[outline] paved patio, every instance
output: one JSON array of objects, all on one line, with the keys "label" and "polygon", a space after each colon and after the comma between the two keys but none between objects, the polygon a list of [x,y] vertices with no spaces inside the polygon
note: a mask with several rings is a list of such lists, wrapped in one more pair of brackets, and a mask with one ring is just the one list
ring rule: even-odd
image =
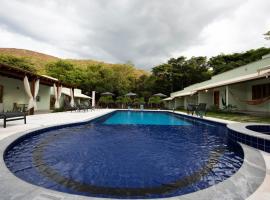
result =
[{"label": "paved patio", "polygon": [[26,131],[32,129],[41,128],[46,126],[50,126],[64,123],[68,123],[84,121],[84,120],[91,119],[96,117],[114,111],[111,109],[97,109],[94,111],[90,111],[86,112],[82,111],[78,112],[64,112],[52,113],[33,115],[27,116],[27,124],[23,124],[23,120],[12,121],[7,123],[7,128],[3,128],[3,120],[0,120],[0,140],[5,138],[6,137],[19,132]]}]

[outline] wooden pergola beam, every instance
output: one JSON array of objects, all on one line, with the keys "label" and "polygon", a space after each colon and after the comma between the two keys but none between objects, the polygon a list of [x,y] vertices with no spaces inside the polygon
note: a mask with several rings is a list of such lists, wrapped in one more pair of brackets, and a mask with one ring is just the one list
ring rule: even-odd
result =
[{"label": "wooden pergola beam", "polygon": [[53,86],[53,84],[60,85],[70,88],[74,87],[74,85],[65,84],[58,80],[51,79],[47,77],[39,75],[29,71],[21,69],[17,67],[11,66],[4,64],[0,63],[0,75],[10,78],[12,78],[16,79],[23,80],[26,75],[30,80],[39,79],[41,84],[49,86]]}]

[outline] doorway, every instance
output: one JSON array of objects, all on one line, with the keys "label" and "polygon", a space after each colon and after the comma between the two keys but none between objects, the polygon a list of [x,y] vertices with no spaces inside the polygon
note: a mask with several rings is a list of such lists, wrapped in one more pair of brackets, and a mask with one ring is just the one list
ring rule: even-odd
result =
[{"label": "doorway", "polygon": [[218,107],[219,109],[219,100],[220,92],[218,91],[214,91],[214,105]]}]

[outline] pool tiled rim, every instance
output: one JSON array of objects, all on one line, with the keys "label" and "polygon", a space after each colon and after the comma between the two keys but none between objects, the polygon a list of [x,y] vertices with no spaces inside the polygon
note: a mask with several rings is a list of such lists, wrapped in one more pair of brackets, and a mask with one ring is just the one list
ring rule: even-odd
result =
[{"label": "pool tiled rim", "polygon": [[[195,199],[210,199],[245,199],[253,193],[261,184],[264,180],[266,173],[265,163],[263,157],[259,151],[242,144],[245,155],[244,163],[241,168],[230,178],[218,184],[203,190],[185,195],[169,198],[168,199],[188,200]],[[27,183],[13,175],[6,167],[3,158],[4,151],[9,144],[18,138],[33,131],[54,126],[44,126],[44,127],[22,132],[20,132],[8,137],[0,142],[0,149],[2,156],[0,160],[0,177],[2,184],[0,184],[0,195],[3,200],[15,199],[24,200],[50,200],[55,199],[60,200],[79,199],[77,200],[98,199],[102,199],[68,194],[50,190]],[[86,122],[99,116],[93,118],[82,121],[82,122]],[[68,123],[64,123],[60,125],[70,124]],[[240,180],[242,184],[238,184]],[[101,115],[107,114],[105,113]]]},{"label": "pool tiled rim", "polygon": [[242,143],[269,153],[270,153],[270,135],[254,131],[247,128],[248,126],[252,126],[255,125],[259,127],[262,126],[269,126],[269,124],[248,123],[234,123],[236,124],[231,124],[227,125],[229,132],[229,138],[234,141],[237,141]]}]

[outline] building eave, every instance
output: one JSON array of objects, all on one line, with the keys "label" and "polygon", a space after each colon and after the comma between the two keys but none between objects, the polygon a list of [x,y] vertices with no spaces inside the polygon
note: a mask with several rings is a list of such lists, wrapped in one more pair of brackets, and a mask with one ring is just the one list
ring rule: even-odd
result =
[{"label": "building eave", "polygon": [[30,81],[31,80],[39,79],[41,84],[49,86],[53,86],[53,84],[62,85],[65,87],[74,88],[75,86],[70,85],[62,83],[62,82],[56,79],[51,78],[46,76],[40,75],[37,74],[20,68],[0,63],[0,75],[4,76],[5,77],[12,78],[16,79],[23,80],[26,75]]}]

